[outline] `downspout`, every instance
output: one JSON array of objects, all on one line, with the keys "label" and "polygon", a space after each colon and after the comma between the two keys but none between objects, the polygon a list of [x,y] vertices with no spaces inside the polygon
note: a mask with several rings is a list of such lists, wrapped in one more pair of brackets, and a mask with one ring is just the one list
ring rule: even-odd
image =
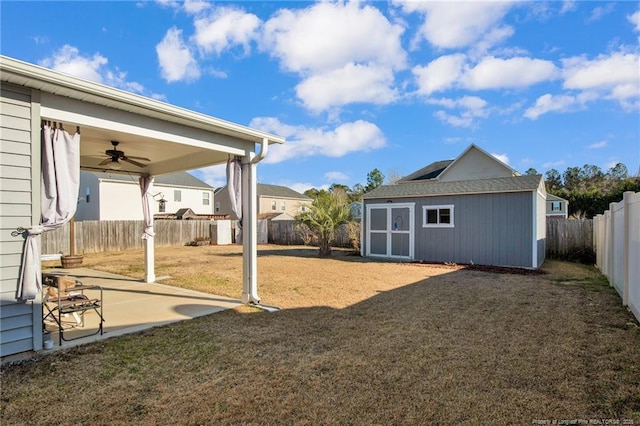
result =
[{"label": "downspout", "polygon": [[246,233],[243,239],[243,244],[246,244],[245,249],[249,257],[245,266],[245,272],[246,276],[245,289],[243,296],[243,303],[260,304],[260,298],[257,291],[257,225],[256,221],[257,217],[256,196],[256,165],[265,158],[268,152],[269,141],[264,137],[260,143],[260,152],[247,163],[247,173],[243,173],[243,178],[247,177],[247,185],[251,187],[250,194],[253,199],[247,199],[245,205],[253,212],[249,214],[249,219],[245,224],[244,230]]},{"label": "downspout", "polygon": [[256,164],[258,163],[265,158],[268,152],[269,143],[267,138],[263,138],[261,142],[260,143],[261,148],[259,154],[252,159],[251,162],[252,164]]}]

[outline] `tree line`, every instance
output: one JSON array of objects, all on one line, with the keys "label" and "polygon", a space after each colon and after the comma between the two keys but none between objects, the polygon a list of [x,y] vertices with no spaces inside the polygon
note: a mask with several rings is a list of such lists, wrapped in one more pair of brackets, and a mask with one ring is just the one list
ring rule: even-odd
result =
[{"label": "tree line", "polygon": [[[579,218],[591,218],[609,209],[609,203],[622,201],[624,191],[640,192],[640,176],[630,176],[627,167],[622,163],[618,163],[605,172],[598,166],[586,164],[582,167],[569,167],[561,174],[557,169],[550,169],[544,175],[547,192],[569,201],[569,216]],[[526,171],[526,175],[539,174],[535,169],[531,168]]]}]

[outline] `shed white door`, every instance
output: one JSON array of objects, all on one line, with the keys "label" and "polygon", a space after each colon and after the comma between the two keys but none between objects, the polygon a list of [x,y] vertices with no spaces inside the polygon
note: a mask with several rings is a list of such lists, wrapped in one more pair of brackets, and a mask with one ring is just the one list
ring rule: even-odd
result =
[{"label": "shed white door", "polygon": [[366,255],[383,257],[396,258],[413,259],[414,255],[414,203],[403,203],[399,204],[381,204],[367,205],[367,224]]}]

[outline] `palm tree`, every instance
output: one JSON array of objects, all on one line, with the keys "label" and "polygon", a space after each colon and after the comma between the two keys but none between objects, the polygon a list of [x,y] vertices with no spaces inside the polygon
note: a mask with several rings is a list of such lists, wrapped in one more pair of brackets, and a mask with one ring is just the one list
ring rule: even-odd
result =
[{"label": "palm tree", "polygon": [[317,237],[319,246],[319,257],[325,257],[331,256],[331,242],[334,238],[334,233],[338,226],[349,221],[351,217],[349,206],[349,199],[346,192],[337,190],[336,191],[319,193],[310,206],[308,211],[298,214],[295,219],[297,224],[304,224],[310,229],[311,233]]}]

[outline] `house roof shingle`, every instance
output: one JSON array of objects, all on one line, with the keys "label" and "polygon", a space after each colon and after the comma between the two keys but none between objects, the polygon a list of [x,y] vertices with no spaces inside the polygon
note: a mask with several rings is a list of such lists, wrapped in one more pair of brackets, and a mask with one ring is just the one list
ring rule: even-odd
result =
[{"label": "house roof shingle", "polygon": [[405,182],[381,186],[368,193],[364,194],[363,199],[395,198],[406,197],[415,197],[489,193],[512,192],[524,192],[537,190],[541,179],[541,175],[532,175],[530,176],[520,176],[497,178],[457,181],[446,181],[446,182],[434,180]]},{"label": "house roof shingle", "polygon": [[274,197],[283,198],[296,199],[307,200],[311,200],[310,198],[293,190],[289,188],[284,186],[265,184],[257,184],[257,194],[260,196]]},{"label": "house roof shingle", "polygon": [[[176,173],[156,176],[154,178],[154,184],[158,184],[170,186],[195,187],[213,190],[214,188],[187,172]],[[89,172],[96,175],[100,179],[106,179],[115,181],[132,182],[137,183],[137,176],[132,177],[128,175],[124,174],[97,172]]]},{"label": "house roof shingle", "polygon": [[437,177],[445,168],[451,164],[455,160],[445,160],[441,161],[437,161],[430,164],[400,179],[398,182],[407,182],[421,180],[433,179]]}]

